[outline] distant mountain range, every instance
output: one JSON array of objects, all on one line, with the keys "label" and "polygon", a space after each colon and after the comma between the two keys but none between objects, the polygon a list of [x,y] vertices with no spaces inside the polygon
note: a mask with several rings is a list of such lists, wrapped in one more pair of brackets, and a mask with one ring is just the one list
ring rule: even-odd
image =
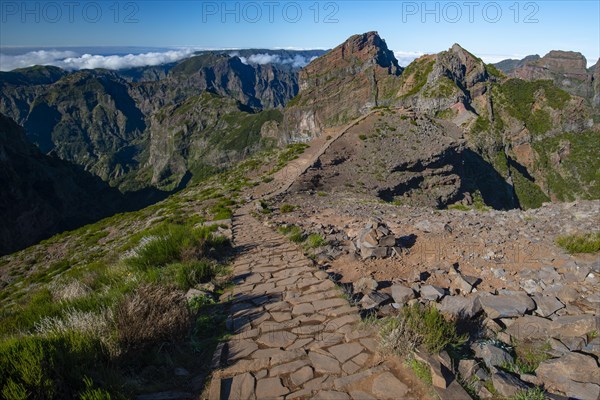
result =
[{"label": "distant mountain range", "polygon": [[[71,71],[51,66],[38,66],[0,73],[0,110],[3,130],[12,133],[3,137],[5,170],[19,171],[31,163],[31,170],[43,170],[45,163],[62,161],[71,168],[61,167],[52,174],[74,190],[58,189],[64,195],[90,192],[97,201],[122,193],[167,193],[233,164],[261,149],[307,139],[349,122],[375,108],[409,110],[415,123],[398,122],[398,128],[409,130],[402,140],[389,140],[387,151],[405,155],[389,161],[394,173],[362,188],[387,201],[406,201],[441,207],[481,195],[486,203],[496,208],[535,207],[545,201],[600,197],[597,152],[600,117],[600,68],[586,69],[586,60],[578,53],[554,51],[543,57],[531,56],[523,60],[506,60],[494,65],[487,64],[458,45],[438,54],[424,55],[403,69],[376,31],[354,36],[330,51],[250,50],[203,52],[180,61],[160,65],[113,70],[99,69]],[[64,224],[58,220],[35,234],[18,222],[19,215],[49,215],[33,207],[29,209],[2,208],[0,217],[14,215],[7,232],[20,232],[13,237],[35,237],[12,241],[9,251],[77,223]],[[107,185],[88,190],[89,184],[69,184],[73,164],[89,178],[96,176]],[[18,194],[21,204],[45,203],[37,192],[22,188]],[[29,180],[14,173],[7,179],[6,186],[26,188]],[[84,216],[75,213],[71,220],[79,222],[115,211],[102,209]],[[73,199],[57,199],[58,211]],[[131,198],[124,202],[132,208]]]}]

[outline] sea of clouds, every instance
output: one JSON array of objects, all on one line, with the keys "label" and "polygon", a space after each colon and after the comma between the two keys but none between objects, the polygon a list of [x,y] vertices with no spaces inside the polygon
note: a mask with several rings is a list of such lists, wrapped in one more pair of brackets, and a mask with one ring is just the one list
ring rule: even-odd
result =
[{"label": "sea of clouds", "polygon": [[[105,55],[87,53],[83,54],[70,50],[38,50],[30,51],[20,54],[8,54],[4,52],[0,53],[0,71],[6,71],[38,65],[53,65],[68,70],[103,68],[113,70],[117,70],[137,67],[161,65],[178,61],[189,57],[198,51],[207,49],[189,47],[162,51],[154,51],[135,54]],[[283,57],[277,54],[260,53],[240,58],[245,64],[283,64],[298,68],[304,67],[316,57],[309,58],[302,55],[296,55],[292,57]],[[232,51],[230,56],[239,56],[238,52]]]},{"label": "sea of clouds", "polygon": [[[139,53],[109,55],[85,53],[69,50],[34,50],[16,54],[8,52],[0,52],[0,71],[8,71],[18,68],[29,67],[35,65],[52,65],[68,70],[103,68],[113,70],[147,66],[153,66],[176,62],[189,57],[199,51],[208,49],[202,48],[187,47],[172,49],[164,49]],[[238,56],[245,64],[276,64],[289,65],[295,68],[302,68],[316,58],[297,54],[292,57],[264,52],[241,57],[239,52],[233,50],[229,52],[230,56]],[[400,65],[404,67],[425,53],[417,51],[395,51],[394,53]],[[519,59],[524,56],[515,54],[505,55],[482,54],[482,59],[486,62],[497,62],[509,58]]]},{"label": "sea of clouds", "polygon": [[139,54],[109,55],[79,54],[73,51],[67,50],[40,50],[30,51],[23,54],[12,54],[0,53],[0,70],[5,71],[37,65],[51,65],[70,70],[102,68],[114,70],[136,67],[160,65],[177,61],[191,56],[198,49],[190,48],[183,48],[165,51],[149,52]]}]

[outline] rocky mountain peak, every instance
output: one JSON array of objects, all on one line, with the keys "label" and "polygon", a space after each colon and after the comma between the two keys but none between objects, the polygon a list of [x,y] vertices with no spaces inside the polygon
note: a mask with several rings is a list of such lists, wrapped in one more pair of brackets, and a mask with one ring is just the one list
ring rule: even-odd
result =
[{"label": "rocky mountain peak", "polygon": [[354,73],[364,70],[373,66],[379,67],[383,73],[395,75],[399,75],[402,70],[392,51],[389,50],[385,41],[381,38],[377,32],[372,31],[366,33],[354,35],[350,37],[343,43],[333,49],[323,56],[315,60],[304,69],[305,73],[300,75],[306,78],[312,75],[333,70],[343,70]]},{"label": "rocky mountain peak", "polygon": [[584,55],[578,52],[556,50],[552,50],[540,60],[541,63],[549,68],[569,70],[575,69],[576,70],[586,70],[587,66],[587,61]]},{"label": "rocky mountain peak", "polygon": [[375,31],[351,36],[346,41],[322,56],[314,60],[300,71],[299,78],[300,94],[289,103],[284,116],[284,131],[293,136],[311,137],[320,134],[323,128],[340,125],[360,116],[372,108],[388,101],[384,94],[397,92],[397,79],[403,70],[383,39]]},{"label": "rocky mountain peak", "polygon": [[397,75],[401,70],[395,57],[392,51],[389,50],[384,39],[382,39],[376,31],[373,31],[365,33],[351,36],[348,40],[332,51],[341,51],[342,59],[349,57],[351,58],[356,57],[365,62],[373,62],[383,68],[389,68],[391,73]]},{"label": "rocky mountain peak", "polygon": [[580,52],[553,50],[540,59],[535,59],[525,63],[521,67],[515,68],[511,75],[518,78],[529,81],[538,80],[553,80],[558,86],[572,94],[588,98],[593,97],[592,75],[587,69],[587,60]]}]

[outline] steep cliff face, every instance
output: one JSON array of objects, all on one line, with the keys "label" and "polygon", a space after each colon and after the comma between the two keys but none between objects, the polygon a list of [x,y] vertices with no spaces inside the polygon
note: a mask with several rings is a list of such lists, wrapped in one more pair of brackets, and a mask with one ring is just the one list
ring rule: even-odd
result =
[{"label": "steep cliff face", "polygon": [[54,157],[44,155],[28,141],[22,128],[9,118],[0,113],[0,185],[3,189],[0,194],[0,254],[6,254],[28,246],[61,231],[72,229],[107,216],[124,209],[125,202],[121,194],[100,179],[84,171],[79,167]]},{"label": "steep cliff face", "polygon": [[281,122],[281,112],[275,109],[258,112],[251,112],[242,104],[232,99],[207,92],[199,96],[191,97],[182,103],[165,107],[153,115],[151,122],[148,160],[140,172],[141,177],[150,176],[152,185],[161,189],[172,190],[182,183],[187,174],[200,175],[204,172],[229,166],[262,147],[271,145],[273,141],[261,138],[261,132],[264,124]]},{"label": "steep cliff face", "polygon": [[390,94],[394,92],[395,81],[402,69],[382,38],[375,32],[369,32],[364,34],[352,36],[342,44],[312,62],[300,71],[299,83],[300,89],[299,95],[291,101],[285,111],[282,131],[293,137],[308,137],[318,135],[323,128],[339,125],[358,117],[372,107],[389,103]]},{"label": "steep cliff face", "polygon": [[593,71],[590,72],[592,72],[593,80],[594,94],[593,103],[595,107],[600,108],[600,58],[593,67]]},{"label": "steep cliff face", "polygon": [[207,53],[184,60],[171,69],[166,78],[154,84],[146,85],[148,90],[155,90],[157,95],[163,100],[157,104],[162,106],[171,102],[179,102],[190,96],[198,95],[204,91],[208,91],[233,98],[250,107],[258,109],[281,107],[298,92],[297,75],[295,70],[282,69],[272,64],[258,65],[245,64],[239,57],[223,54]]},{"label": "steep cliff face", "polygon": [[[208,160],[186,160],[189,154],[196,158],[201,152],[183,152],[177,156],[185,161],[169,168],[179,148],[175,146],[171,151],[151,149],[150,144],[157,144],[157,138],[173,136],[175,127],[185,126],[186,135],[198,137],[216,134],[222,137],[231,126],[225,125],[218,129],[208,129],[212,123],[205,121],[213,116],[226,114],[227,110],[207,112],[208,104],[203,105],[201,113],[185,113],[185,122],[181,118],[181,114],[172,114],[164,109],[179,110],[189,108],[194,99],[209,92],[231,100],[236,111],[251,115],[261,110],[281,108],[298,92],[298,66],[294,66],[293,51],[268,56],[287,62],[282,64],[243,63],[241,58],[215,52],[209,52],[172,64],[155,67],[136,68],[124,71],[86,70],[70,73],[55,67],[34,67],[0,74],[0,111],[24,126],[28,137],[45,153],[52,153],[60,158],[79,165],[108,182],[125,190],[135,190],[148,186],[171,187],[190,171],[181,169],[201,163],[222,167],[248,152],[237,152],[235,156],[228,150],[218,147],[204,154]],[[236,142],[245,143],[245,135],[256,136],[256,128],[251,134],[231,128],[241,135]],[[150,155],[154,171],[148,174]],[[313,52],[300,52],[303,60]],[[168,176],[170,170],[174,171],[172,176]]]},{"label": "steep cliff face", "polygon": [[107,181],[115,181],[122,175],[136,168],[135,154],[137,154],[136,143],[142,139],[146,125],[144,116],[129,93],[129,87],[127,83],[112,72],[100,70],[85,70],[65,75],[54,83],[26,86],[16,86],[2,81],[2,101],[0,101],[0,112],[5,113],[24,127],[30,140],[38,146],[42,152],[55,154],[60,158],[79,165]]}]

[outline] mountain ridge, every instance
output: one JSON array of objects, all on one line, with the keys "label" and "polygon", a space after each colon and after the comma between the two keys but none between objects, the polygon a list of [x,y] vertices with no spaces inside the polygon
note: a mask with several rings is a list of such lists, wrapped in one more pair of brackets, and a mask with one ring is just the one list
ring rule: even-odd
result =
[{"label": "mountain ridge", "polygon": [[[438,148],[443,135],[431,135],[426,132],[441,132],[438,126],[445,124],[460,133],[465,149],[441,164],[419,172],[414,184],[403,186],[393,179],[371,184],[375,197],[445,208],[456,202],[469,202],[478,195],[496,209],[539,207],[544,201],[598,198],[598,181],[578,160],[587,160],[593,165],[593,144],[598,131],[600,68],[585,72],[596,93],[594,97],[580,97],[555,79],[539,80],[536,72],[518,77],[503,73],[457,44],[440,53],[422,56],[403,69],[378,33],[373,31],[353,36],[300,69],[288,63],[279,68],[275,63],[246,63],[242,58],[251,56],[251,51],[234,54],[208,51],[165,66],[120,71],[84,70],[69,73],[54,67],[37,67],[0,74],[0,111],[24,126],[29,138],[47,153],[78,165],[127,193],[153,187],[168,193],[237,163],[254,152],[277,145],[309,140],[377,108],[409,110],[411,119],[393,122],[411,137],[417,128],[425,132],[419,146]],[[536,65],[545,58],[531,57],[513,65],[516,71],[553,71],[576,66],[573,76],[583,76],[581,57],[575,53],[555,52],[548,54],[553,61],[546,70]],[[401,132],[364,125],[363,136],[380,143]],[[428,156],[413,149],[414,165],[429,165]],[[420,194],[438,188],[450,194],[435,199]],[[458,164],[471,165],[469,172],[459,171]],[[295,52],[281,51],[277,56],[286,57]],[[439,183],[429,184],[429,172]],[[572,182],[571,191],[565,190],[567,180]],[[502,188],[494,195],[494,187]]]}]

